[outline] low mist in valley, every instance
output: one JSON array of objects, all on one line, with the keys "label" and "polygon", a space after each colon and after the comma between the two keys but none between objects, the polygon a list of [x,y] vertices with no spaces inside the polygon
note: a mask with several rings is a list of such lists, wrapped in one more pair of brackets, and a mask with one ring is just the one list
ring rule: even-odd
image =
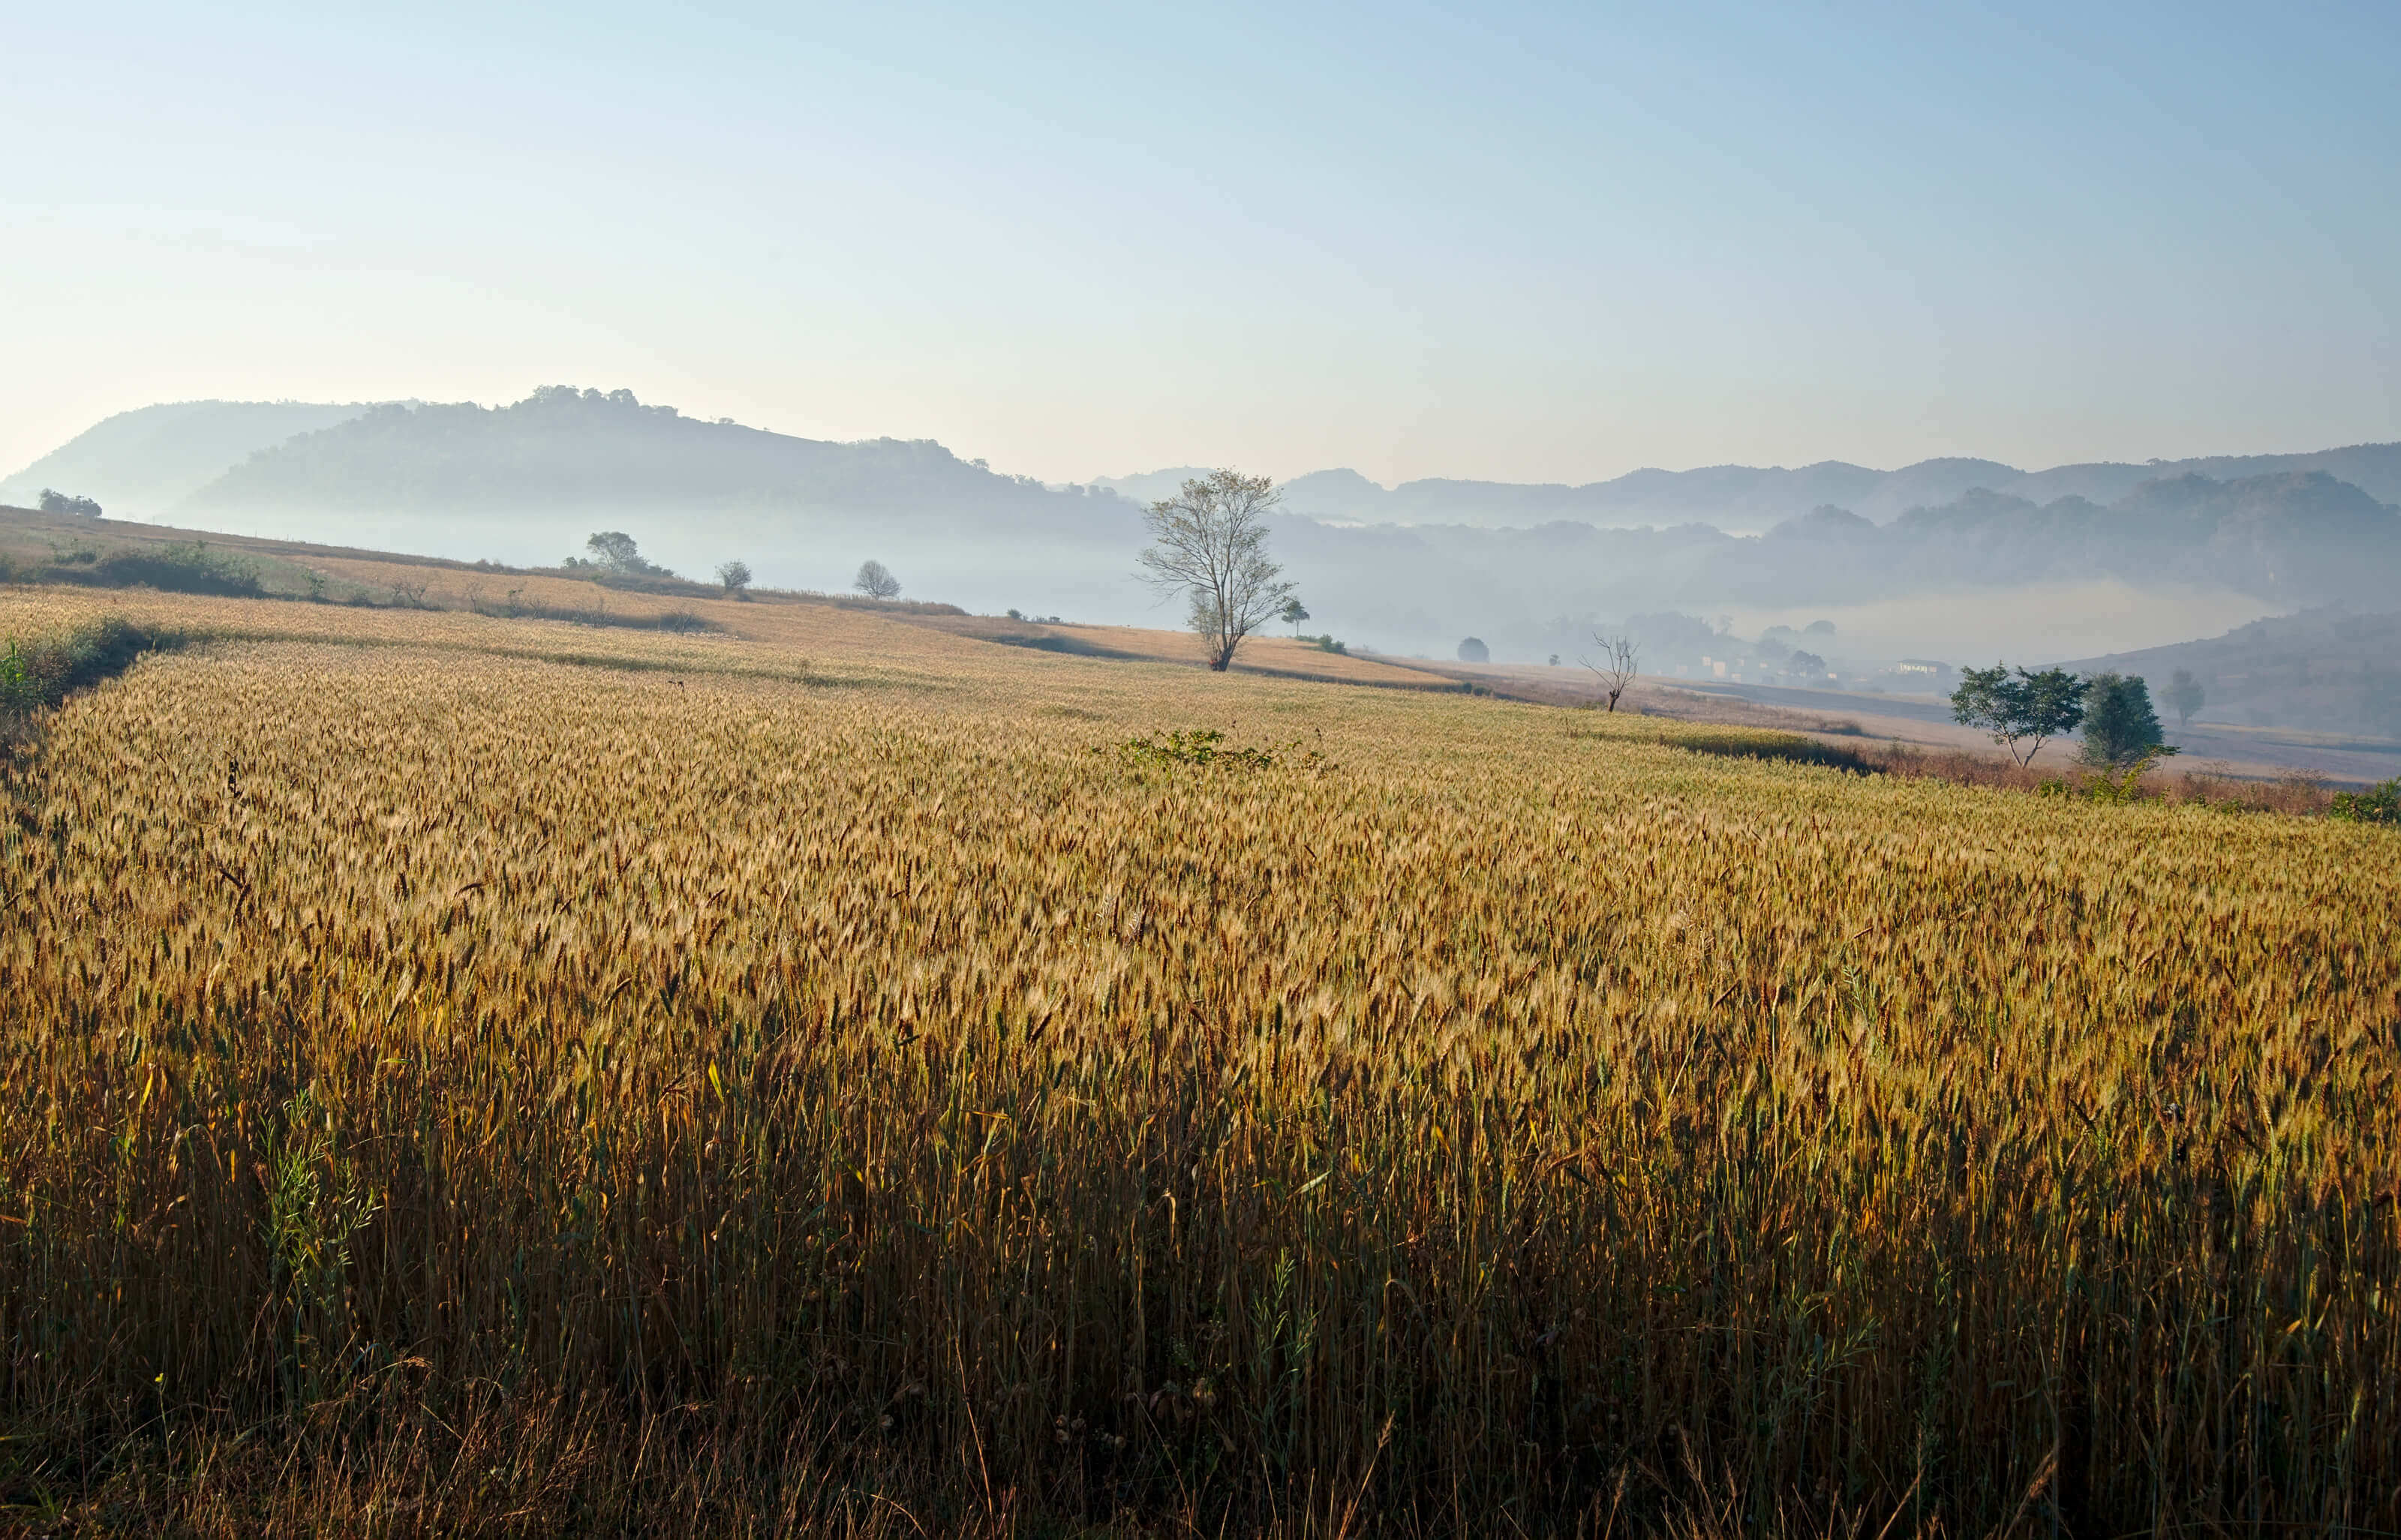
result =
[{"label": "low mist in valley", "polygon": [[[1646,670],[1670,676],[1839,690],[1938,688],[1945,676],[1922,665],[2106,658],[2221,635],[2271,616],[2389,611],[2401,586],[2401,516],[2380,497],[2401,496],[2401,445],[2371,445],[2312,454],[2025,471],[1986,460],[1938,460],[1888,472],[1845,465],[1641,472],[1582,488],[1446,481],[1384,488],[1347,470],[1308,474],[1283,484],[1272,546],[1310,615],[1297,631],[1357,648],[1447,660],[1471,636],[1493,663],[1571,667],[1603,632],[1638,635]],[[46,488],[93,498],[117,518],[526,567],[557,566],[601,529],[629,534],[647,560],[702,579],[729,559],[746,562],[761,586],[840,592],[866,559],[885,563],[909,598],[1087,622],[1172,627],[1181,621],[1133,578],[1146,499],[1172,495],[1191,468],[1068,484],[1009,474],[926,440],[815,441],[693,416],[626,392],[548,387],[509,405],[191,402],[142,409],[110,418],[0,484],[0,500],[29,504]],[[2290,725],[2379,731],[2376,708],[2312,688],[2268,715]],[[2389,661],[2369,649],[2342,664],[2369,683]]]}]

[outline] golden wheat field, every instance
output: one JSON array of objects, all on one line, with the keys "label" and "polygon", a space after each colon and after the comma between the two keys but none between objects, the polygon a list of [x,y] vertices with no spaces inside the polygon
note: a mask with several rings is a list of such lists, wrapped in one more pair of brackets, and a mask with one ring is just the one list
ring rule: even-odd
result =
[{"label": "golden wheat field", "polygon": [[[0,589],[0,633],[21,636],[115,612],[198,638],[67,702],[11,778],[0,893],[0,1528],[206,1534],[2367,1534],[2401,1532],[2401,837],[2378,828],[2158,805],[2105,807],[1692,753],[1641,722],[1513,702],[1044,655],[830,607],[702,605],[728,632],[686,637],[482,617]],[[1123,749],[1135,735],[1199,728],[1271,756],[1180,765]]]}]

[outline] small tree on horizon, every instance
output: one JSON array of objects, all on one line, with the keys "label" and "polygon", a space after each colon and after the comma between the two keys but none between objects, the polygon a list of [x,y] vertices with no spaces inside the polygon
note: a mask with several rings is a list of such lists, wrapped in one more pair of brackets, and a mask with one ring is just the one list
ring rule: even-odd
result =
[{"label": "small tree on horizon", "polygon": [[738,598],[747,596],[745,592],[752,580],[752,573],[745,562],[735,559],[721,563],[716,570],[716,577],[728,594]]},{"label": "small tree on horizon", "polygon": [[674,576],[669,570],[643,557],[634,538],[623,531],[606,531],[593,533],[586,540],[586,550],[592,554],[589,562],[580,564],[570,561],[569,565],[597,566],[615,575],[627,576]]},{"label": "small tree on horizon", "polygon": [[2173,674],[2160,699],[2178,715],[2180,728],[2188,726],[2191,717],[2205,702],[2205,690],[2188,669],[2176,669]]},{"label": "small tree on horizon", "polygon": [[1596,633],[1595,641],[1602,650],[1598,661],[1589,658],[1580,659],[1582,665],[1595,673],[1605,694],[1607,712],[1613,713],[1620,699],[1638,676],[1640,646],[1626,634],[1611,634]]},{"label": "small tree on horizon", "polygon": [[1298,625],[1311,618],[1310,613],[1297,597],[1286,600],[1279,618],[1292,627],[1295,637],[1298,636]]},{"label": "small tree on horizon", "polygon": [[1963,668],[1962,682],[1950,698],[1955,722],[1984,731],[2023,769],[2048,741],[2075,729],[2082,718],[2086,682],[2056,667],[2037,673],[2019,666],[2014,680],[2006,666],[1998,663],[1989,670]]},{"label": "small tree on horizon", "polygon": [[862,564],[854,580],[853,587],[867,596],[879,601],[886,601],[897,597],[901,591],[901,585],[895,576],[879,561],[871,559]]},{"label": "small tree on horizon", "polygon": [[1282,614],[1295,585],[1278,579],[1282,568],[1268,556],[1266,516],[1281,500],[1271,480],[1221,468],[1205,477],[1185,481],[1177,497],[1154,502],[1145,518],[1154,543],[1139,553],[1140,578],[1164,599],[1181,593],[1188,602],[1188,624],[1203,644],[1212,671],[1228,670],[1242,641],[1260,624]]}]

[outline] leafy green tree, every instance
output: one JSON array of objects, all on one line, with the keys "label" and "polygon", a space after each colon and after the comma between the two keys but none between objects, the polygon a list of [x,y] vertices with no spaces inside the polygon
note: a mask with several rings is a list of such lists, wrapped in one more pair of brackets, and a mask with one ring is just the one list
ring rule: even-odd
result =
[{"label": "leafy green tree", "polygon": [[582,565],[597,566],[614,576],[673,576],[666,569],[642,557],[633,538],[622,531],[596,532],[587,538],[586,549],[591,554],[589,562]]},{"label": "leafy green tree", "polygon": [[2173,673],[2169,685],[2161,693],[2161,700],[2178,714],[2180,727],[2188,725],[2191,716],[2205,702],[2204,688],[2188,669],[2177,669]]},{"label": "leafy green tree", "polygon": [[2103,672],[2085,682],[2082,761],[2094,768],[2123,769],[2144,759],[2176,752],[2166,746],[2144,678]]},{"label": "leafy green tree", "polygon": [[2360,792],[2339,792],[2334,795],[2329,811],[2331,817],[2339,821],[2401,825],[2401,778],[2394,778]]},{"label": "leafy green tree", "polygon": [[716,576],[729,595],[741,597],[752,580],[752,573],[745,562],[735,559],[720,564],[716,570]]},{"label": "leafy green tree", "polygon": [[1963,668],[1961,684],[1951,698],[1955,721],[1986,732],[2023,769],[2048,741],[2074,730],[2082,719],[2086,683],[2056,666],[2038,672],[2017,668],[2014,679],[2003,664],[1988,669]]},{"label": "leafy green tree", "polygon": [[1286,600],[1279,617],[1293,629],[1295,636],[1298,636],[1297,627],[1301,623],[1312,618],[1310,612],[1297,597]]}]

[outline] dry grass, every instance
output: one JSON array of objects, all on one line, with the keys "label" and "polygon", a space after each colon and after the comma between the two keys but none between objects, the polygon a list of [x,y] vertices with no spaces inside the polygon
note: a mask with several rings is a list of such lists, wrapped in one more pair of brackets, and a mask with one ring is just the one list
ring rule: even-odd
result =
[{"label": "dry grass", "polygon": [[[0,633],[61,628],[103,611],[216,636],[70,702],[8,793],[0,905],[0,1523],[195,1533],[2092,1533],[2401,1530],[2401,968],[2391,943],[2401,840],[2386,831],[2160,804],[2109,808],[1700,753],[1654,742],[1657,721],[1024,652],[856,612],[723,604],[730,634],[693,638],[448,614],[21,591],[0,595]],[[1130,768],[1116,747],[1150,729],[1199,726],[1323,754],[1263,770]]]}]

